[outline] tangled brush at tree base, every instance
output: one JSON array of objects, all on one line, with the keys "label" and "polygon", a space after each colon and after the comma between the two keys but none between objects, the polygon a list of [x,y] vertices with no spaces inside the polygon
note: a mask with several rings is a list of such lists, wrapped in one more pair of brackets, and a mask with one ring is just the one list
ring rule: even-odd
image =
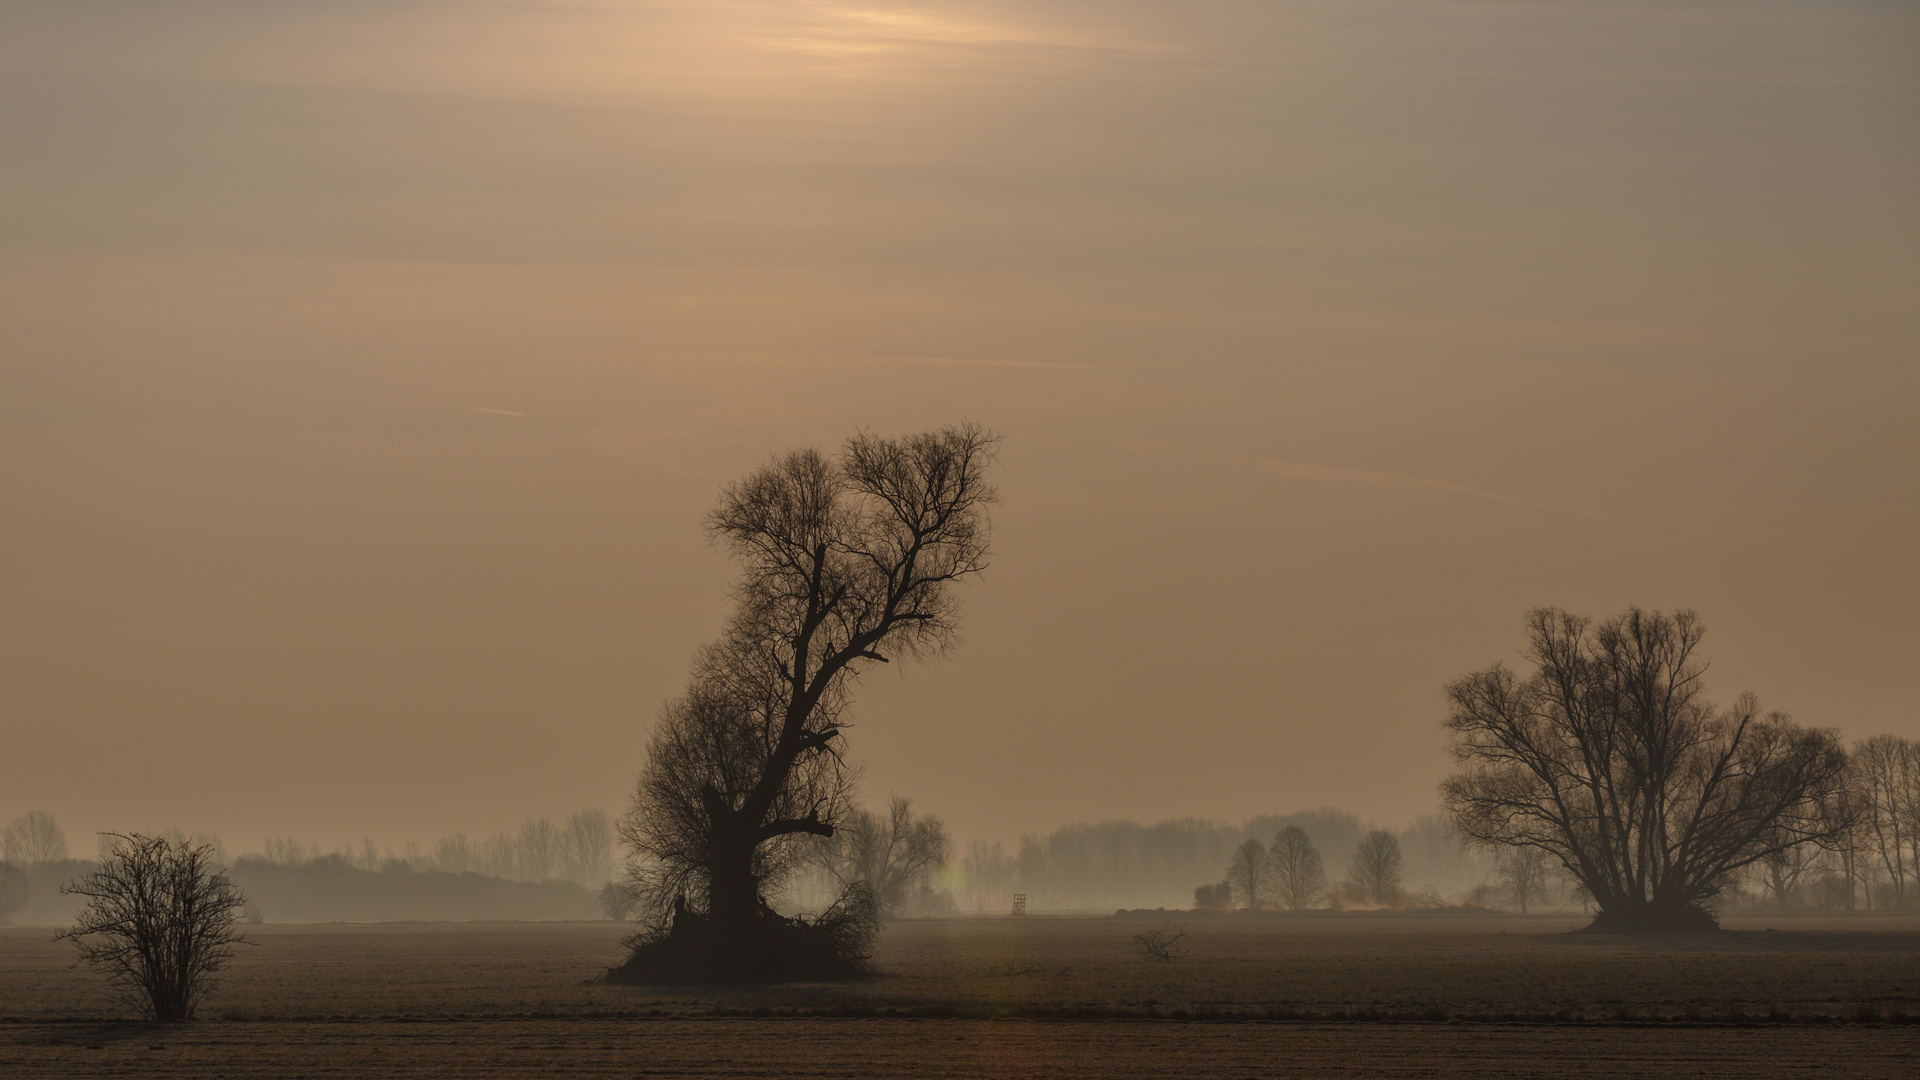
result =
[{"label": "tangled brush at tree base", "polygon": [[870,959],[878,927],[877,905],[865,883],[856,883],[828,910],[813,918],[786,918],[763,906],[755,916],[742,920],[722,921],[678,903],[666,925],[643,933],[626,942],[633,951],[625,963],[606,972],[604,982],[622,985],[844,981],[875,975]]},{"label": "tangled brush at tree base", "polygon": [[1597,913],[1593,921],[1579,932],[1606,934],[1648,934],[1713,932],[1720,929],[1717,917],[1699,905],[1651,902],[1604,909]]}]

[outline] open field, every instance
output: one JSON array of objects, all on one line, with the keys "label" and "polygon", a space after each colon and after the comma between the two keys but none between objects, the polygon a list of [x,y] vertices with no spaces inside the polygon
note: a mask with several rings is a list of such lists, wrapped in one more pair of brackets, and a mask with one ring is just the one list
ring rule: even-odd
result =
[{"label": "open field", "polygon": [[602,923],[259,926],[201,1012],[208,1022],[162,1029],[117,1021],[128,1014],[45,928],[0,927],[0,1074],[171,1075],[440,1072],[446,1075],[1016,1075],[1318,1075],[1336,1069],[1363,1076],[1648,1074],[1909,1076],[1919,1048],[1920,918],[1879,916],[1730,919],[1726,935],[1638,941],[1569,935],[1573,917],[1454,919],[1383,916],[1330,919],[1188,919],[1187,955],[1170,964],[1142,960],[1129,939],[1156,920],[1027,918],[906,922],[886,927],[877,958],[887,974],[859,984],[746,988],[620,988],[586,981],[620,958],[623,927]]}]

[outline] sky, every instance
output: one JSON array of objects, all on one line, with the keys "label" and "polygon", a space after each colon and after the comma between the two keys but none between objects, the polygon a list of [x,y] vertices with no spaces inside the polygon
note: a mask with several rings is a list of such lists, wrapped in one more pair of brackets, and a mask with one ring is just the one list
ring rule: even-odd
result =
[{"label": "sky", "polygon": [[805,0],[0,0],[0,818],[51,811],[83,854],[93,830],[199,829],[242,851],[283,835],[328,846],[513,830],[526,817],[626,806],[654,717],[726,617],[732,568],[701,527],[722,486],[785,450],[974,420],[1002,433],[992,567],[964,589],[963,639],[947,659],[868,673],[848,737],[869,803],[904,793],[967,839],[1006,841],[1082,819],[1244,818],[1330,804],[1391,825],[1437,808],[1446,682],[1496,662],[1519,665],[1524,613],[1548,605],[1604,617],[1634,606],[1701,613],[1714,697],[1749,691],[1807,724],[1920,738],[1920,197],[1920,11],[1909,4],[1819,0],[1656,3],[1050,0],[840,4]]}]

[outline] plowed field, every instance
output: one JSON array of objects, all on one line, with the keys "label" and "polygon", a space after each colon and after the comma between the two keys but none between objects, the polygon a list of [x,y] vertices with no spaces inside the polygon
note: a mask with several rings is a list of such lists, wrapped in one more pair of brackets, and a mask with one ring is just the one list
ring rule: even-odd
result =
[{"label": "plowed field", "polygon": [[821,1076],[925,1077],[1466,1076],[1916,1076],[1920,1034],[1920,920],[1895,918],[1729,920],[1732,933],[1639,941],[1569,935],[1572,919],[1372,918],[1187,920],[1186,955],[1168,964],[1143,959],[1130,937],[1157,920],[1028,918],[909,922],[886,927],[876,960],[888,974],[852,985],[669,989],[608,987],[587,981],[622,956],[615,924],[405,924],[257,927],[194,1024],[159,1027],[126,1021],[129,1012],[43,928],[0,927],[0,1076]]}]

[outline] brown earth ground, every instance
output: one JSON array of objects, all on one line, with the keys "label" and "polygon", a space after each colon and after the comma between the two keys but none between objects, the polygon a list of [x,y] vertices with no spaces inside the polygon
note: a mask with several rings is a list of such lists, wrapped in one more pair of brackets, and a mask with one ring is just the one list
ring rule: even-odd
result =
[{"label": "brown earth ground", "polygon": [[597,923],[258,926],[202,1008],[202,1023],[161,1027],[130,1022],[96,973],[72,967],[72,951],[46,928],[0,927],[0,1076],[604,1075],[757,1076],[1884,1076],[1913,1077],[1920,1054],[1920,916],[1731,918],[1723,934],[1639,940],[1571,935],[1577,917],[1449,918],[1380,915],[1333,918],[1184,918],[1183,956],[1168,964],[1143,959],[1131,938],[1161,919],[936,919],[888,925],[875,958],[886,974],[857,984],[735,988],[639,988],[596,985],[588,980],[622,958],[621,925]]}]

